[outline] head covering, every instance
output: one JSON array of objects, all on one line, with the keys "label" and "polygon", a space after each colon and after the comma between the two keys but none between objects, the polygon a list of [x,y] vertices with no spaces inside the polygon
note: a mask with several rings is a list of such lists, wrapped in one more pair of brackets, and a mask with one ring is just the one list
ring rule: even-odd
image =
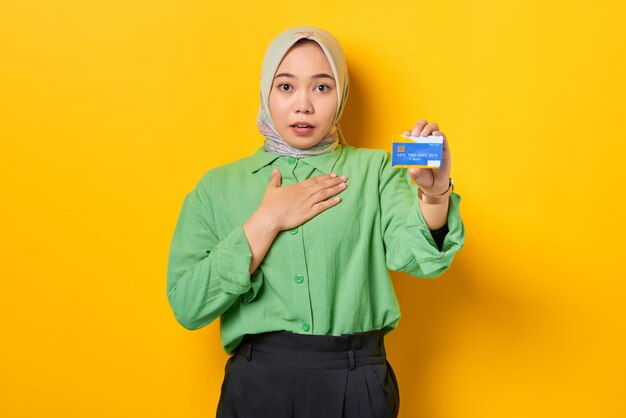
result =
[{"label": "head covering", "polygon": [[[338,143],[347,144],[337,122],[341,116],[348,94],[349,81],[346,61],[341,47],[337,39],[330,33],[322,29],[310,26],[299,26],[284,31],[275,37],[271,42],[265,54],[262,68],[261,79],[260,105],[257,122],[260,133],[266,137],[264,147],[267,152],[276,154],[293,156],[298,158],[308,155],[316,155],[331,152],[337,147]],[[309,39],[318,43],[329,61],[337,85],[338,107],[330,129],[326,136],[311,148],[303,150],[292,147],[283,139],[277,131],[272,120],[269,105],[269,97],[275,74],[284,56],[299,39]]]}]

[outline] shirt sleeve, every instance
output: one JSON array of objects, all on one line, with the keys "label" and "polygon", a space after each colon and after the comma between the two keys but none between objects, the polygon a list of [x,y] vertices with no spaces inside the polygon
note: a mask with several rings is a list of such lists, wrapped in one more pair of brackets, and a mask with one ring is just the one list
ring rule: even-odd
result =
[{"label": "shirt sleeve", "polygon": [[[379,173],[380,179],[379,188],[382,234],[385,246],[385,254],[387,266],[390,270],[407,273],[416,277],[425,278],[435,278],[448,269],[455,255],[464,245],[465,231],[459,209],[461,197],[453,192],[450,196],[449,208],[447,222],[447,232],[439,248],[422,214],[417,195],[417,185],[412,183],[407,169],[391,167],[391,154],[386,151]],[[435,235],[440,235],[442,230],[436,230]]]},{"label": "shirt sleeve", "polygon": [[203,204],[199,196],[198,186],[193,191],[186,195],[182,207],[171,243],[168,262],[167,281],[167,297],[177,321],[186,328],[192,330],[206,326],[236,303],[249,303],[255,298],[264,279],[260,268],[250,275],[249,270],[252,254],[242,225],[238,225],[227,235],[220,239],[215,232],[214,218],[208,205]]}]

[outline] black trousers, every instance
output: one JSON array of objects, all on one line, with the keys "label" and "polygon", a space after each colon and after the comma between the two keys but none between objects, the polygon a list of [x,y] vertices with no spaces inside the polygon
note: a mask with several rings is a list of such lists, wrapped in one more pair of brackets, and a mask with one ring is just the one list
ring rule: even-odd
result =
[{"label": "black trousers", "polygon": [[334,336],[297,334],[285,331],[276,331],[258,334],[246,334],[242,342],[227,361],[217,411],[217,418],[354,418],[396,418],[399,410],[399,392],[395,373],[386,358],[383,330],[376,330],[367,332]]}]

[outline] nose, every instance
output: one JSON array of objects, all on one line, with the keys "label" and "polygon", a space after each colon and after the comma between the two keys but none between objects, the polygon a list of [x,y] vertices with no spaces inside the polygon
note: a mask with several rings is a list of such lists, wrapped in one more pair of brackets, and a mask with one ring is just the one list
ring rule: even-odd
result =
[{"label": "nose", "polygon": [[313,106],[307,91],[301,91],[301,94],[297,96],[296,109],[296,113],[303,113],[308,114],[313,112]]}]

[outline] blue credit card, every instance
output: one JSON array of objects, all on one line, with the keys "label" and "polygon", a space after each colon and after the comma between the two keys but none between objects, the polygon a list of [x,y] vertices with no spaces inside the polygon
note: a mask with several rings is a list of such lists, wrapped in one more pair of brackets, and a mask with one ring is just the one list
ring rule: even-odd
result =
[{"label": "blue credit card", "polygon": [[393,137],[391,157],[392,156],[392,167],[400,167],[440,168],[441,164],[443,145],[443,136],[437,136],[415,137],[400,135],[396,135]]}]

